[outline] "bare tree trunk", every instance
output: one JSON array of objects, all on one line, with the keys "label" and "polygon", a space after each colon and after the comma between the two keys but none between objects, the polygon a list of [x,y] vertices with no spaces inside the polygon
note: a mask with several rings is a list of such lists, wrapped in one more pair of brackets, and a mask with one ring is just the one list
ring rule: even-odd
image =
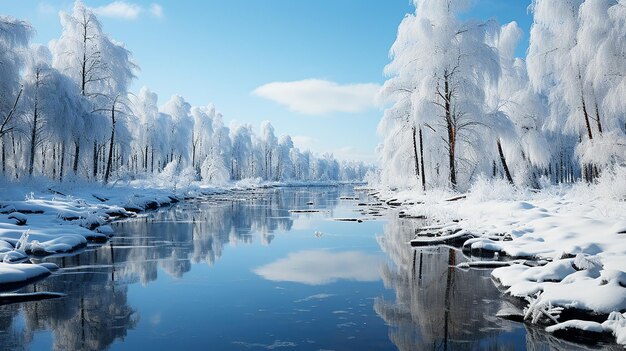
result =
[{"label": "bare tree trunk", "polygon": [[602,126],[599,109],[597,98],[595,98],[594,101],[595,107],[595,111],[596,117],[595,119],[597,123],[597,126],[599,134],[602,134],[603,132]]},{"label": "bare tree trunk", "polygon": [[41,175],[45,175],[46,161],[46,152],[47,148],[44,144],[44,147],[42,147],[41,154]]},{"label": "bare tree trunk", "polygon": [[57,156],[56,152],[57,148],[56,142],[53,146],[53,161],[52,178],[54,179],[56,178],[57,162]]},{"label": "bare tree trunk", "polygon": [[502,149],[501,143],[499,137],[497,140],[497,147],[500,159],[502,165],[508,182],[513,185],[514,183],[509,170],[506,160],[505,156]]},{"label": "bare tree trunk", "polygon": [[112,159],[114,146],[115,138],[115,127],[116,123],[115,118],[115,101],[111,109],[112,127],[110,142],[109,153],[105,172],[104,179],[104,184],[107,184],[110,175],[113,158]]},{"label": "bare tree trunk", "polygon": [[60,161],[59,180],[61,182],[63,181],[64,171],[65,152],[65,141],[63,141],[61,146],[61,150],[60,153],[61,153],[60,157],[61,157]]},{"label": "bare tree trunk", "polygon": [[154,145],[151,149],[151,173],[154,173]]},{"label": "bare tree trunk", "polygon": [[31,131],[30,149],[29,164],[28,172],[30,177],[32,177],[34,166],[35,155],[36,141],[38,122],[38,104],[36,99],[34,106],[33,117],[33,123]]},{"label": "bare tree trunk", "polygon": [[564,178],[564,163],[563,156],[563,152],[561,149],[559,156],[560,157],[559,164],[559,183],[563,183],[565,179]]},{"label": "bare tree trunk", "polygon": [[93,146],[93,169],[92,174],[94,181],[97,179],[98,169],[98,150],[97,143],[94,139]]},{"label": "bare tree trunk", "polygon": [[453,119],[452,105],[451,103],[452,93],[449,86],[449,76],[447,70],[444,75],[445,76],[444,85],[444,96],[446,127],[447,125],[449,160],[450,182],[453,189],[456,189],[457,181],[456,177],[455,156],[456,131]]},{"label": "bare tree trunk", "polygon": [[80,138],[74,141],[75,147],[75,154],[73,164],[73,173],[76,175],[78,171],[78,167],[80,154]]},{"label": "bare tree trunk", "polygon": [[419,170],[419,165],[417,143],[416,137],[417,131],[415,126],[412,126],[412,140],[413,144],[414,162],[414,171],[417,178],[419,180],[420,173]]},{"label": "bare tree trunk", "polygon": [[582,76],[580,70],[580,66],[578,69],[578,77],[580,85],[580,96],[583,115],[587,131],[588,137],[591,141],[593,138],[593,136],[589,119],[589,115],[587,109],[584,97],[584,91],[583,87]]},{"label": "bare tree trunk", "polygon": [[145,148],[145,153],[143,163],[144,172],[146,172],[147,174],[148,168],[148,145],[146,145]]},{"label": "bare tree trunk", "polygon": [[14,134],[12,130],[10,134],[11,136],[12,145],[13,163],[14,167],[15,177],[16,180],[19,179],[18,161],[17,156],[17,151]]},{"label": "bare tree trunk", "polygon": [[421,169],[421,175],[422,185],[423,191],[426,191],[426,185],[424,165],[424,158],[423,139],[422,130],[420,126],[419,131],[419,141],[420,149]]},{"label": "bare tree trunk", "polygon": [[0,136],[0,138],[2,145],[2,171],[3,175],[6,175],[6,145],[5,140],[3,136]]}]

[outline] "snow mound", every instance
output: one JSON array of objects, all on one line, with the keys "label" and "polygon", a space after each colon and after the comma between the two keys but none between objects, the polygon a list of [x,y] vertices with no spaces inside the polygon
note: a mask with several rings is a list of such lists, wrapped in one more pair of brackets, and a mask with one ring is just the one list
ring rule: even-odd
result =
[{"label": "snow mound", "polygon": [[37,280],[42,279],[51,274],[51,271],[45,266],[33,264],[23,264],[25,263],[14,264],[0,263],[0,291],[10,291],[18,289],[28,284]]}]

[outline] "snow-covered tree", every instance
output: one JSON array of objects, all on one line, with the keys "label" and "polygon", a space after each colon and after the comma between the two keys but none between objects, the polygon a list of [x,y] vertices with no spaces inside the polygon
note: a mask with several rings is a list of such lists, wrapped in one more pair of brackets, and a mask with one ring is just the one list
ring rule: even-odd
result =
[{"label": "snow-covered tree", "polygon": [[198,160],[204,160],[211,150],[211,138],[213,134],[213,120],[215,116],[215,109],[214,105],[210,104],[208,106],[198,107],[192,107],[191,113],[194,123],[192,134],[192,167],[197,167]]},{"label": "snow-covered tree", "polygon": [[115,140],[106,140],[115,135],[115,130],[108,133],[98,133],[114,127],[114,115],[121,97],[126,95],[127,88],[131,80],[135,77],[134,73],[137,67],[130,57],[130,52],[121,44],[109,38],[103,31],[102,27],[95,14],[79,0],[74,3],[72,13],[60,12],[61,23],[63,28],[63,32],[60,38],[49,43],[53,54],[53,66],[73,79],[79,86],[81,95],[87,97],[92,104],[94,113],[85,120],[85,130],[75,136],[74,164],[73,169],[77,173],[81,145],[88,137],[93,143],[93,177],[98,174],[98,156],[102,146],[108,141],[113,144]]},{"label": "snow-covered tree", "polygon": [[190,157],[192,134],[194,123],[191,113],[191,105],[185,101],[183,97],[176,95],[174,95],[162,106],[161,111],[171,117],[172,121],[170,132],[169,145],[171,149],[170,161],[176,159],[179,163],[183,162],[185,164],[190,161]]},{"label": "snow-covered tree", "polygon": [[[455,188],[459,182],[458,176],[459,168],[464,171],[462,180],[465,184],[480,168],[482,159],[476,156],[476,148],[480,146],[474,129],[484,124],[485,88],[489,81],[498,79],[500,72],[498,62],[497,51],[486,43],[487,35],[493,30],[494,22],[459,21],[458,12],[466,6],[466,1],[414,0],[416,10],[414,14],[407,15],[399,26],[397,38],[391,49],[392,62],[385,68],[385,73],[391,77],[382,89],[382,95],[391,99],[393,106],[386,113],[381,125],[382,133],[394,133],[396,138],[387,138],[387,143],[401,143],[401,147],[383,145],[383,159],[394,160],[395,166],[405,168],[396,173],[406,174],[408,157],[414,160],[411,171],[415,175],[419,172],[417,158],[417,130],[427,128],[429,136],[424,135],[421,141],[429,150],[419,150],[428,155],[430,174],[434,168],[437,177],[430,177],[436,181],[443,166],[439,161],[445,153],[449,185]],[[399,152],[408,156],[388,156]]]},{"label": "snow-covered tree", "polygon": [[20,85],[20,71],[24,64],[25,60],[24,54],[33,30],[29,23],[7,16],[0,15],[0,142],[2,149],[2,174],[6,173],[7,144],[6,135],[11,133],[15,126],[14,121],[16,117],[16,111],[22,92]]},{"label": "snow-covered tree", "polygon": [[234,180],[239,180],[248,177],[253,177],[252,166],[250,163],[253,151],[252,149],[253,145],[252,140],[253,136],[252,127],[249,125],[242,125],[234,126],[234,125],[230,127],[231,133],[232,146],[231,167],[231,175]]}]

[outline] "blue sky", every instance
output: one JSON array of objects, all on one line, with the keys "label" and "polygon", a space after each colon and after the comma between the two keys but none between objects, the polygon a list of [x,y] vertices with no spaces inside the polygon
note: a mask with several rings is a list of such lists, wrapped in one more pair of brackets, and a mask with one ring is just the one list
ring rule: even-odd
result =
[{"label": "blue sky", "polygon": [[[414,11],[410,0],[207,0],[203,1],[127,0],[121,5],[101,9],[101,21],[105,31],[115,40],[124,42],[142,69],[132,87],[135,91],[145,84],[158,94],[161,104],[173,94],[179,94],[193,105],[215,104],[226,120],[253,124],[257,129],[262,120],[270,120],[279,134],[291,134],[298,146],[318,152],[333,152],[337,157],[373,160],[378,138],[375,130],[383,111],[369,102],[367,98],[376,85],[384,83],[383,68],[388,62],[388,51],[395,38],[397,27],[405,14]],[[38,32],[33,42],[46,43],[62,34],[57,11],[71,9],[73,1],[61,0],[0,0],[0,13],[30,21]],[[526,33],[517,55],[524,55],[531,19],[526,10],[531,0],[473,0],[473,8],[462,17],[483,19],[494,18],[501,23],[516,20]],[[111,0],[84,0],[87,6],[97,8],[111,5]],[[288,84],[278,84],[274,82],[292,82]]]}]

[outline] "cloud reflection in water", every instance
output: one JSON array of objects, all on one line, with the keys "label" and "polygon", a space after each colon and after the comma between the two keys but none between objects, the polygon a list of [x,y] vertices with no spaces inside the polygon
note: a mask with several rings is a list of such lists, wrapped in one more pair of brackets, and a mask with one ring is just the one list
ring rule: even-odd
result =
[{"label": "cloud reflection in water", "polygon": [[255,269],[256,274],[268,280],[275,281],[284,281],[300,283],[310,285],[319,285],[331,283],[341,280],[347,280],[369,282],[380,280],[379,267],[383,257],[356,251],[335,252],[327,250],[310,250],[291,253],[286,257]]}]

